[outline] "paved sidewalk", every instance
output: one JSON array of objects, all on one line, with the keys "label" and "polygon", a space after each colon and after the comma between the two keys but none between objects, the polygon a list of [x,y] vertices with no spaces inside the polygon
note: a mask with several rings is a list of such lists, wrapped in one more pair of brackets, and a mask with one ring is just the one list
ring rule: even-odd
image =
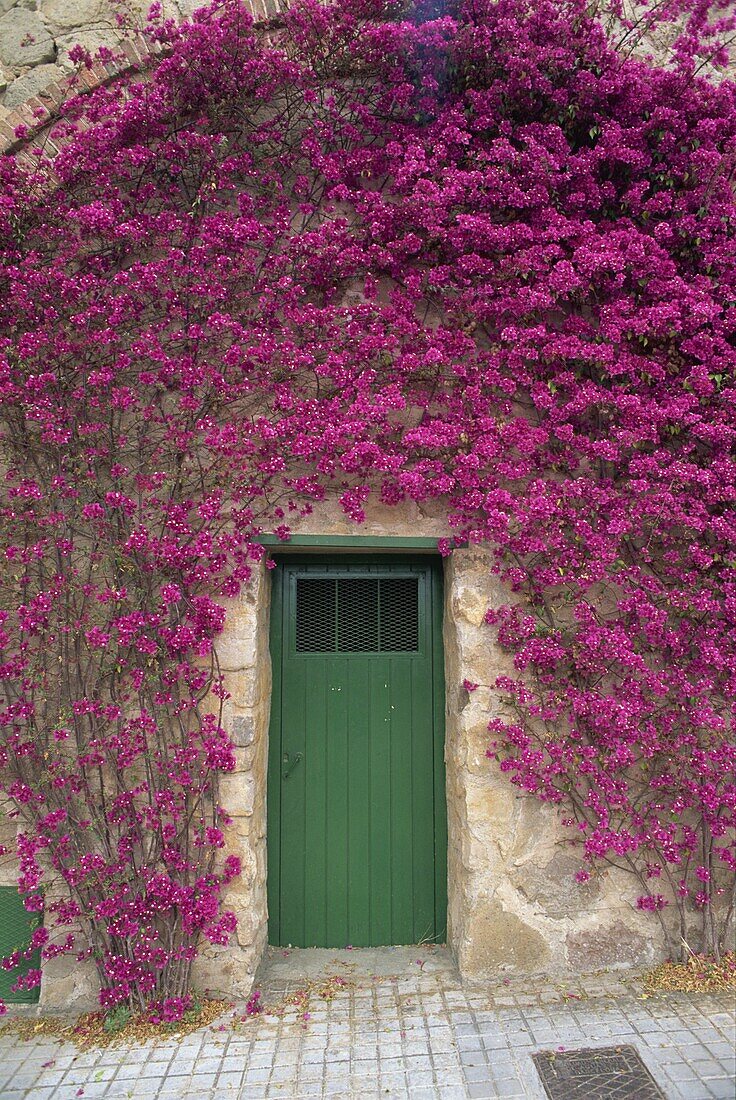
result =
[{"label": "paved sidewalk", "polygon": [[0,1035],[0,1097],[4,1100],[129,1100],[206,1100],[258,1100],[262,1098],[389,1097],[416,1100],[547,1099],[530,1056],[532,1052],[633,1044],[668,1100],[733,1100],[736,1089],[734,1053],[734,998],[727,995],[657,995],[644,999],[635,984],[627,985],[612,976],[585,978],[565,986],[550,982],[500,983],[492,992],[463,990],[445,949],[417,947],[368,951],[282,952],[274,948],[258,980],[267,1011],[241,1021],[243,1009],[190,1036],[80,1053],[68,1045],[44,1038],[21,1042],[11,1035]]}]

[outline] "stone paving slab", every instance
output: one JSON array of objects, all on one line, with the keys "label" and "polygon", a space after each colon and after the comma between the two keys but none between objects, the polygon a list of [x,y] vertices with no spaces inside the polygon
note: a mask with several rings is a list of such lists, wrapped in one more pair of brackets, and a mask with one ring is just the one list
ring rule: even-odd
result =
[{"label": "stone paving slab", "polygon": [[547,1100],[531,1056],[536,1051],[633,1045],[668,1100],[733,1100],[736,1093],[736,1005],[729,995],[659,995],[643,998],[639,988],[611,975],[584,976],[572,984],[502,980],[492,989],[463,989],[445,948],[417,947],[346,952],[284,952],[273,948],[258,978],[267,1012],[242,1020],[242,1005],[211,1027],[185,1037],[83,1052],[45,1037],[22,1042],[8,1034],[0,1035],[0,1100],[253,1100],[325,1098],[402,1098],[420,1100]]}]

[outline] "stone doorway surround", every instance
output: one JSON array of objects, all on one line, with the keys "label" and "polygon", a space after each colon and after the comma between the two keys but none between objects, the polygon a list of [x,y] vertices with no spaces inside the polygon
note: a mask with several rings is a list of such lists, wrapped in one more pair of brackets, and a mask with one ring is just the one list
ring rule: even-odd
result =
[{"label": "stone doorway surround", "polygon": [[[445,561],[443,632],[446,686],[446,730],[445,753],[448,812],[448,944],[465,983],[496,981],[504,974],[563,973],[651,962],[661,954],[651,922],[635,909],[635,889],[627,876],[614,870],[583,887],[573,880],[579,863],[553,809],[516,790],[486,753],[489,743],[488,720],[503,711],[492,683],[499,674],[516,675],[510,656],[498,647],[484,619],[487,609],[508,601],[509,595],[492,571],[493,558],[489,547],[472,546],[455,550]],[[230,698],[226,701],[224,723],[236,742],[237,771],[222,778],[221,801],[234,820],[227,832],[227,852],[240,855],[243,875],[232,884],[226,900],[239,919],[235,942],[225,949],[205,947],[195,969],[196,983],[237,996],[247,995],[267,945],[266,842],[266,782],[271,680],[269,641],[270,577],[265,563],[260,564],[250,586],[228,609],[227,625],[217,644],[218,657]],[[293,552],[315,550],[314,538],[329,552],[417,552],[417,540],[423,540],[425,553],[436,552],[436,540],[449,534],[441,516],[424,513],[417,505],[373,507],[359,528],[346,519],[335,505],[325,504],[294,532]],[[463,686],[466,680],[479,685],[472,693]],[[278,543],[281,554],[290,544]]]}]

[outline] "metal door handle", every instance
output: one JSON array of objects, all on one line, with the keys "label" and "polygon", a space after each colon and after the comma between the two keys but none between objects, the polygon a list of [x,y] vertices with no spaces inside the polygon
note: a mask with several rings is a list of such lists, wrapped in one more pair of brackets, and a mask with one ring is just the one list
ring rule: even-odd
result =
[{"label": "metal door handle", "polygon": [[282,771],[282,779],[284,780],[288,779],[294,769],[302,759],[302,753],[296,753],[291,760],[288,753],[284,753],[283,760],[285,767]]}]

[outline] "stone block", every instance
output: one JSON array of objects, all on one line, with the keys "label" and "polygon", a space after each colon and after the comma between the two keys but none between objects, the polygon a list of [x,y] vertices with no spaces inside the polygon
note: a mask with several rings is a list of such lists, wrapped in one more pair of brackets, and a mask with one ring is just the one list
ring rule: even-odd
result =
[{"label": "stone block", "polygon": [[657,943],[655,937],[646,937],[620,920],[606,927],[601,923],[590,929],[572,931],[567,935],[566,945],[568,962],[571,970],[584,972],[612,966],[644,965],[653,961],[656,956]]},{"label": "stone block", "polygon": [[241,874],[229,889],[236,889],[241,893],[244,887],[250,889],[258,875],[258,861],[255,848],[258,842],[253,835],[253,817],[241,817],[234,817],[232,821],[224,830],[225,846],[223,855],[236,854],[241,860]]},{"label": "stone block", "polygon": [[13,8],[0,18],[0,61],[15,69],[43,64],[54,60],[56,52],[53,40],[37,13],[19,8]]},{"label": "stone block", "polygon": [[113,9],[107,0],[41,0],[41,10],[45,20],[54,35],[79,27],[88,27],[95,24],[105,24],[109,27],[113,26]]},{"label": "stone block", "polygon": [[51,84],[63,76],[62,70],[54,64],[42,64],[14,80],[9,84],[3,101],[5,106],[9,109],[17,107],[41,92]]},{"label": "stone block", "polygon": [[[510,786],[494,788],[490,786],[469,786],[464,804],[465,813],[462,828],[464,835],[472,832],[480,835],[482,864],[489,872],[493,866],[492,853],[496,845],[501,855],[506,856],[514,846],[519,797]],[[483,855],[483,845],[485,845],[485,855]]]},{"label": "stone block", "polygon": [[255,633],[253,629],[240,631],[234,630],[228,624],[222,634],[216,639],[215,648],[220,668],[225,671],[235,671],[243,669],[251,669],[255,666],[256,652],[256,644]]},{"label": "stone block", "polygon": [[232,721],[231,732],[232,740],[236,746],[242,748],[250,746],[255,742],[256,736],[255,722],[252,716],[236,716]]},{"label": "stone block", "polygon": [[192,977],[194,986],[215,993],[223,993],[227,996],[247,997],[251,991],[256,968],[260,958],[260,952],[250,945],[243,947],[236,943],[232,943],[226,947],[217,949],[205,948],[193,964]]},{"label": "stone block", "polygon": [[220,801],[226,812],[233,816],[251,816],[254,811],[256,796],[256,784],[255,777],[251,774],[233,773],[221,776],[219,783]]},{"label": "stone block", "polygon": [[503,908],[499,902],[492,898],[477,898],[471,901],[465,926],[465,939],[458,952],[458,962],[462,977],[469,979],[495,973],[500,969],[519,971],[525,973],[538,973],[544,971],[550,958],[550,948],[539,931],[529,925],[516,914]]},{"label": "stone block", "polygon": [[512,880],[522,895],[547,915],[554,919],[589,911],[601,891],[600,880],[596,878],[583,885],[576,882],[575,875],[582,865],[580,860],[568,853],[560,851],[555,854],[551,860],[542,866],[536,866],[527,862],[512,874]]},{"label": "stone block", "polygon": [[80,964],[72,953],[45,961],[43,965],[43,978],[40,993],[40,1008],[45,1009],[72,1009],[77,1013],[98,1008],[99,981],[96,968],[92,960],[86,960]]},{"label": "stone block", "polygon": [[475,584],[458,586],[454,599],[454,609],[455,615],[476,627],[483,625],[486,612],[489,606],[489,599],[482,586],[476,582]]},{"label": "stone block", "polygon": [[226,670],[224,679],[225,687],[231,697],[230,702],[233,707],[239,710],[253,710],[259,707],[268,700],[271,684],[270,663],[260,660],[257,668],[247,668],[236,670]]}]

